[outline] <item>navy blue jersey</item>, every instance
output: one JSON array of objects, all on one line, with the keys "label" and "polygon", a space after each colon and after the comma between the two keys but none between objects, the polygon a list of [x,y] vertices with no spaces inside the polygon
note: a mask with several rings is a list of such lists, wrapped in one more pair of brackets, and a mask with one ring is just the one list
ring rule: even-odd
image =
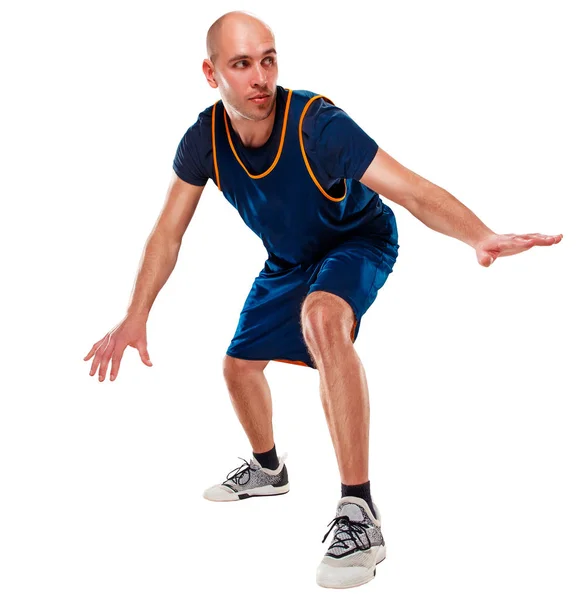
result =
[{"label": "navy blue jersey", "polygon": [[[279,271],[301,264],[311,264],[331,249],[354,235],[367,235],[383,246],[391,243],[396,231],[394,214],[381,200],[378,194],[355,179],[343,178],[327,192],[321,184],[312,169],[306,149],[307,140],[303,130],[304,120],[311,107],[323,97],[309,91],[288,91],[284,108],[284,118],[276,156],[262,173],[251,173],[238,153],[233,141],[233,128],[222,101],[216,102],[212,109],[212,131],[214,171],[216,184],[230,203],[235,207],[244,221],[261,239],[268,253],[266,268],[272,271]],[[317,152],[318,139],[308,139]]]},{"label": "navy blue jersey", "polygon": [[[330,190],[344,178],[351,179],[360,179],[375,156],[379,145],[368,135],[340,108],[320,97],[310,108],[304,119],[303,130],[305,141],[305,148],[311,167],[317,179],[325,190]],[[216,182],[213,162],[211,132],[212,105],[200,113],[198,119],[186,132],[179,143],[173,162],[173,170],[183,180],[193,185],[204,186],[209,178]],[[232,140],[237,153],[252,174],[263,173],[273,161],[278,151],[288,93],[287,89],[277,85],[274,126],[270,138],[263,146],[256,148],[244,147],[235,131],[231,130]]]}]

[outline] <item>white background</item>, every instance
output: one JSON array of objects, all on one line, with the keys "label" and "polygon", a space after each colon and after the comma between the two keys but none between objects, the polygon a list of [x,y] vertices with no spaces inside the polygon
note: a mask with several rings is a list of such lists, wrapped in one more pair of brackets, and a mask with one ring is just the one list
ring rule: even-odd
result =
[{"label": "white background", "polygon": [[253,599],[333,594],[315,585],[315,570],[329,542],[320,544],[340,496],[340,479],[318,392],[318,372],[301,366],[273,363],[266,370],[274,398],[275,440],[279,453],[288,452],[291,492],[283,497],[224,504],[205,502],[201,493],[252,454],[230,403],[220,368],[245,296],[267,256],[260,243],[210,181],[184,239],[176,268],[155,302],[148,324],[148,347],[154,367],[143,366],[135,349],[127,348],[117,381],[99,383],[82,357],[124,316],[143,247],[162,206],[178,141],[202,110],[219,98],[202,77],[206,30],[222,13],[239,8],[256,13],[274,29],[280,64],[279,85],[326,94],[399,162],[451,192],[497,233],[564,233],[561,244],[498,260],[488,269],[480,266],[471,247],[431,230],[389,199],[398,220],[401,253],[391,276],[363,320],[356,348],[366,368],[371,396],[370,489],[382,513],[388,556],[371,583],[347,594],[405,599],[555,598],[571,600],[581,597],[580,439],[579,344],[579,138],[579,37],[572,2],[452,2],[245,2],[66,2],[5,4],[0,17],[3,83],[1,121],[2,366],[0,418],[0,596],[4,599],[187,599],[206,593]]}]

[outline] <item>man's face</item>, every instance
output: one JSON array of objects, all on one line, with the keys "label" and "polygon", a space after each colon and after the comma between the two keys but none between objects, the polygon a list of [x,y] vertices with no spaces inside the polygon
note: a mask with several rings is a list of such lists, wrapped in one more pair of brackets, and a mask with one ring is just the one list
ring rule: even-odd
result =
[{"label": "man's face", "polygon": [[[224,102],[228,104],[241,116],[247,119],[258,121],[265,119],[270,115],[274,107],[278,74],[277,56],[272,35],[267,30],[255,28],[238,28],[229,35],[225,31],[221,37],[218,56],[214,65],[214,77]],[[258,96],[267,96],[262,99],[253,99]]]}]

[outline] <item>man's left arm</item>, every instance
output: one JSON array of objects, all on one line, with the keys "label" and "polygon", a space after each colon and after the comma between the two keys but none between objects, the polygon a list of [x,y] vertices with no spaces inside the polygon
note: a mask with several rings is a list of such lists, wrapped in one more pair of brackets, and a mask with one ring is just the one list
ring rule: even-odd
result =
[{"label": "man's left arm", "polygon": [[512,234],[496,234],[490,229],[469,209],[447,191],[425,179],[402,165],[379,147],[377,153],[360,180],[365,185],[381,195],[399,204],[404,207],[427,226],[436,231],[463,241],[475,249],[479,264],[486,267],[490,266],[497,257],[515,254],[525,251],[534,246],[548,246],[562,241],[562,234],[551,236],[537,233],[520,235]]}]

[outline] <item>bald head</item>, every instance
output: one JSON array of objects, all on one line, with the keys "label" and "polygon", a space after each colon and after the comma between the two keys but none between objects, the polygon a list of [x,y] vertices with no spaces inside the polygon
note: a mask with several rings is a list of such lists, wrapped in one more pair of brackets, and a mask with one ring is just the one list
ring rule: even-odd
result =
[{"label": "bald head", "polygon": [[206,44],[208,57],[215,65],[219,55],[222,45],[222,40],[238,36],[246,36],[255,35],[264,36],[265,34],[271,36],[274,43],[274,35],[269,26],[259,19],[249,13],[241,11],[233,11],[223,15],[212,24],[207,33]]}]

